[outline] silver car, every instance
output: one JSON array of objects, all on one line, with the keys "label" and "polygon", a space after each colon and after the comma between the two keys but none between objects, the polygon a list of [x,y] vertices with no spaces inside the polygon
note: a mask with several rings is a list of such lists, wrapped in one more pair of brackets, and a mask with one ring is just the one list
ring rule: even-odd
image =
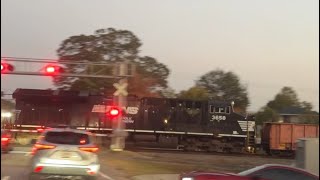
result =
[{"label": "silver car", "polygon": [[38,140],[34,145],[32,151],[31,166],[30,164],[31,171],[29,177],[30,180],[39,179],[81,179],[88,180],[96,179],[100,166],[96,152],[98,151],[98,147],[93,143],[90,133],[88,132],[66,128],[52,128],[44,131]]}]

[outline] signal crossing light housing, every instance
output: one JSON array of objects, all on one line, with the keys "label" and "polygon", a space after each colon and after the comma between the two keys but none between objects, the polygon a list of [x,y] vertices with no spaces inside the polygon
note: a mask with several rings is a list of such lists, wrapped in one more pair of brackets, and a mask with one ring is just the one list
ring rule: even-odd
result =
[{"label": "signal crossing light housing", "polygon": [[14,70],[14,66],[10,64],[3,62],[1,62],[1,74],[9,72],[12,72]]},{"label": "signal crossing light housing", "polygon": [[118,107],[116,106],[112,106],[107,113],[107,116],[111,119],[117,118],[118,117],[122,114],[122,110]]},{"label": "signal crossing light housing", "polygon": [[50,76],[55,75],[59,73],[63,73],[64,72],[63,68],[57,65],[47,65],[47,67],[46,65],[44,69],[47,76],[48,75]]}]

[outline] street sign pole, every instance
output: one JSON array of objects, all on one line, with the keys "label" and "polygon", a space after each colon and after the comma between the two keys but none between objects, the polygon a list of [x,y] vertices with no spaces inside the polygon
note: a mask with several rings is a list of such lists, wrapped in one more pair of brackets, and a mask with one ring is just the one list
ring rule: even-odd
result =
[{"label": "street sign pole", "polygon": [[[124,132],[125,126],[125,125],[123,121],[123,113],[120,113],[120,114],[113,124],[114,128],[113,127],[113,132],[111,144],[110,149],[113,151],[122,151],[125,147],[125,139],[127,135],[125,130]],[[114,97],[115,101],[120,108],[126,107],[127,105],[127,94],[128,96],[127,89],[128,82],[127,78],[123,78],[121,79],[120,79],[119,83],[115,83],[114,86],[117,90],[114,94]],[[124,76],[128,75],[128,64],[129,63],[126,62],[119,64],[119,68],[118,73],[119,76]]]}]

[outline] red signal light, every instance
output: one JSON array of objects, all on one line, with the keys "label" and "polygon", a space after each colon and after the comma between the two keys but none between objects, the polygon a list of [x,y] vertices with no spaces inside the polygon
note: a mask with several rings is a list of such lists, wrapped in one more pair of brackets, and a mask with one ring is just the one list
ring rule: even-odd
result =
[{"label": "red signal light", "polygon": [[53,75],[63,72],[63,68],[59,66],[55,65],[47,65],[44,69],[46,74],[49,75]]},{"label": "red signal light", "polygon": [[120,108],[116,107],[111,107],[107,113],[107,114],[110,118],[114,118],[118,117],[121,113],[121,112]]},{"label": "red signal light", "polygon": [[47,66],[49,67],[46,67],[46,72],[49,73],[54,73],[55,72],[55,68],[51,66]]},{"label": "red signal light", "polygon": [[115,116],[119,115],[119,110],[117,109],[113,109],[110,111],[110,115]]},{"label": "red signal light", "polygon": [[10,64],[3,62],[1,62],[1,73],[7,73],[5,72],[13,71],[14,70],[14,66]]}]

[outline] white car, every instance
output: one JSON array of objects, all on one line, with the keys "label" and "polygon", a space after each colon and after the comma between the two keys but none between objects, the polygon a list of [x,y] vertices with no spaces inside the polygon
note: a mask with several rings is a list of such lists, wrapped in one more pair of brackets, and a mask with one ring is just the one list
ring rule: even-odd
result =
[{"label": "white car", "polygon": [[32,157],[30,166],[31,170],[29,177],[30,180],[39,179],[49,179],[53,178],[66,179],[78,179],[91,180],[96,179],[100,166],[96,152],[98,151],[98,148],[93,142],[89,132],[67,128],[55,128],[51,129],[48,129],[44,131],[38,140],[34,145],[32,152],[33,157]]}]

